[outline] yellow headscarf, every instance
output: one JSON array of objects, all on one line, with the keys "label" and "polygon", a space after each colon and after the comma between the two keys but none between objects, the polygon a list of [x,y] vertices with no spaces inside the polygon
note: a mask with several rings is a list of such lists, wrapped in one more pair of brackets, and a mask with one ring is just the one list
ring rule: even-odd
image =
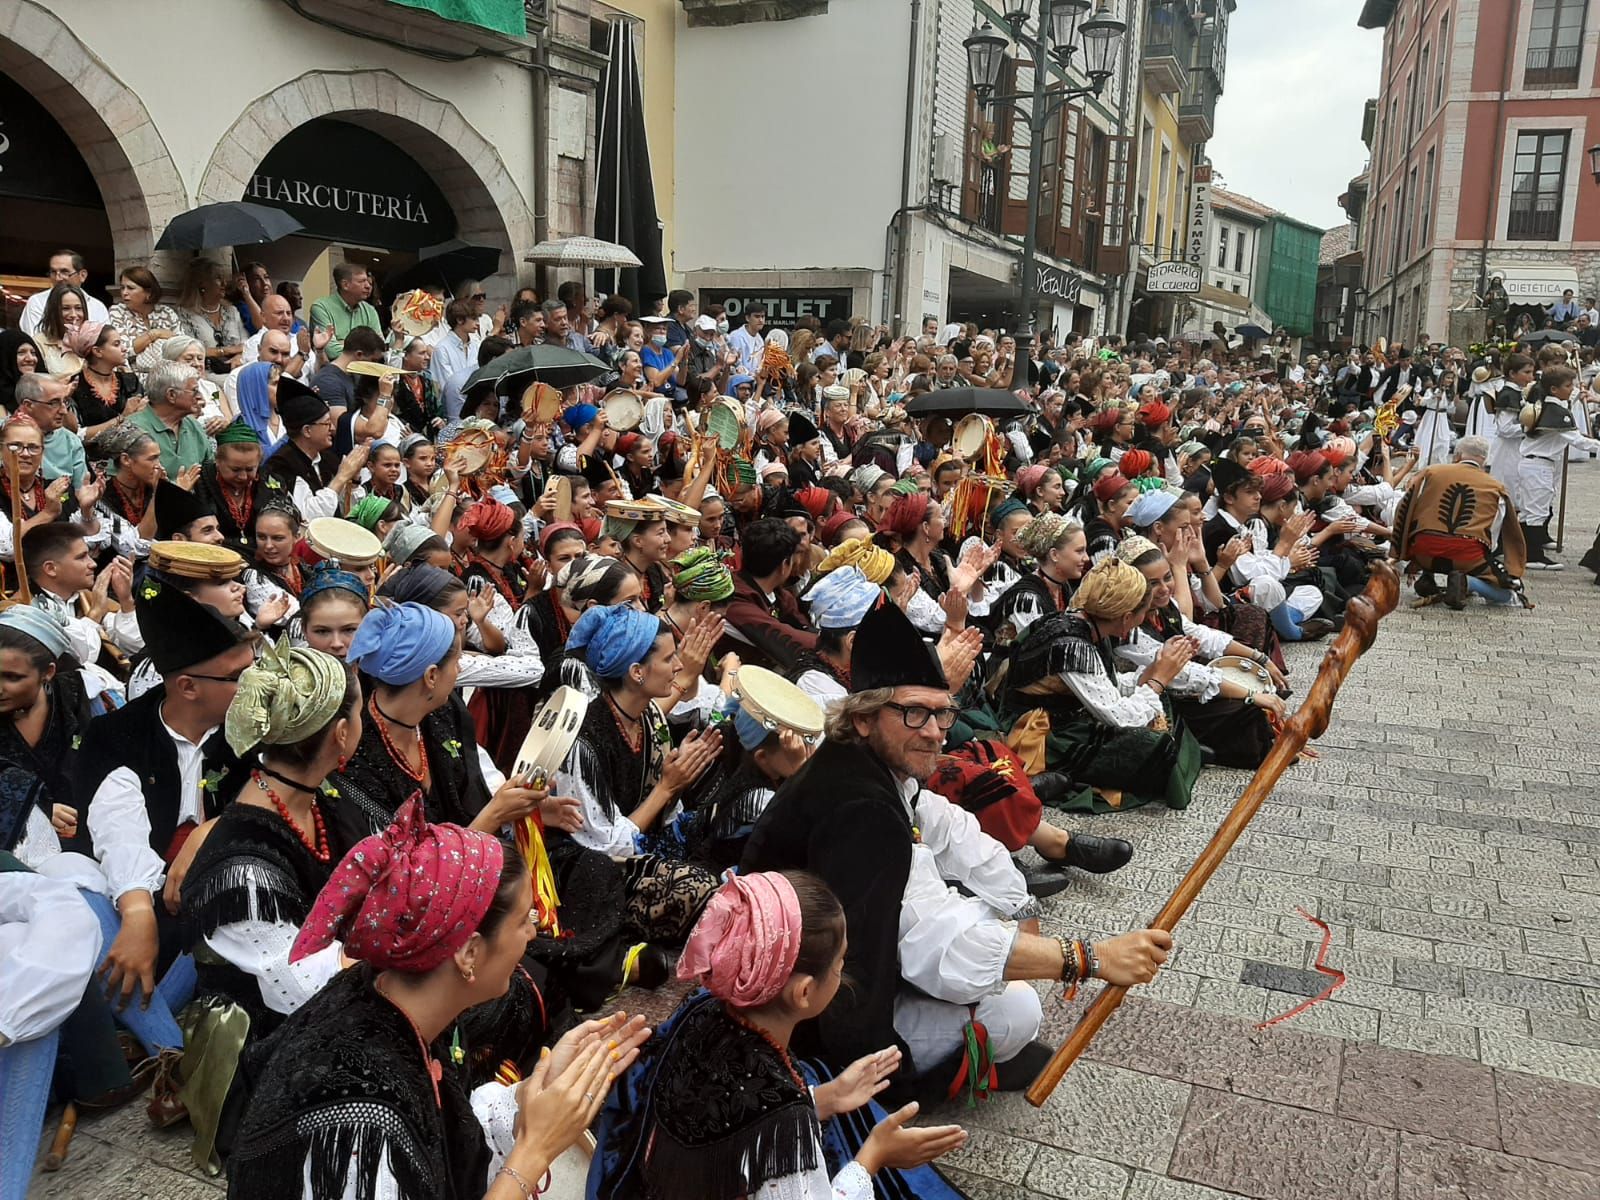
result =
[{"label": "yellow headscarf", "polygon": [[1113,556],[1108,556],[1100,561],[1085,575],[1072,599],[1071,607],[1097,619],[1114,620],[1129,615],[1143,604],[1150,586],[1139,570]]},{"label": "yellow headscarf", "polygon": [[889,551],[864,538],[852,538],[845,541],[831,551],[816,568],[814,575],[819,578],[841,567],[854,566],[861,570],[870,582],[881,586],[887,583],[895,567],[895,558]]}]

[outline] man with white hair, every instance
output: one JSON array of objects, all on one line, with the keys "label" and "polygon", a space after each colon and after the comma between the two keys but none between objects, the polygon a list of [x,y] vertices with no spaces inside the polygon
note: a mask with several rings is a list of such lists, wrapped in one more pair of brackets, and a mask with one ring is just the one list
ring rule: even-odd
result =
[{"label": "man with white hair", "polygon": [[1458,440],[1453,462],[1427,467],[1414,478],[1397,510],[1391,555],[1417,573],[1416,590],[1421,597],[1437,596],[1436,571],[1447,573],[1443,600],[1451,609],[1463,609],[1469,591],[1496,605],[1523,603],[1521,576],[1526,566],[1527,549],[1515,506],[1505,485],[1488,472],[1489,445],[1485,438],[1471,434]]},{"label": "man with white hair", "polygon": [[163,362],[151,371],[145,383],[149,404],[131,417],[130,422],[152,436],[160,448],[161,465],[168,478],[176,481],[184,470],[212,460],[215,456],[210,440],[196,417],[202,403],[196,371],[180,362]]}]

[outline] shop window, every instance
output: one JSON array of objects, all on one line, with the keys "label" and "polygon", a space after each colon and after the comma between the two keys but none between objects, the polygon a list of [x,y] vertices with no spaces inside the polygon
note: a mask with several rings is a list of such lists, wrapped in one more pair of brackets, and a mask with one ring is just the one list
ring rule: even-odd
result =
[{"label": "shop window", "polygon": [[1507,237],[1512,240],[1555,241],[1560,236],[1567,153],[1570,133],[1566,131],[1518,131],[1510,196]]},{"label": "shop window", "polygon": [[1578,87],[1587,0],[1534,0],[1524,68],[1524,85],[1531,90]]}]

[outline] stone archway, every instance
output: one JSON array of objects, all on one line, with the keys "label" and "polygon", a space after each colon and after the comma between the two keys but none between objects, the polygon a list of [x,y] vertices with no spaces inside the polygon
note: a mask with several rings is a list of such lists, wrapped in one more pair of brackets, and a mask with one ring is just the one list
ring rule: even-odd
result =
[{"label": "stone archway", "polygon": [[513,282],[520,267],[516,257],[534,244],[532,213],[494,146],[463,118],[454,105],[420,90],[388,70],[363,70],[346,72],[311,71],[250,102],[223,137],[206,168],[197,191],[197,204],[241,199],[256,167],[284,135],[314,117],[334,117],[366,128],[397,144],[429,172],[455,210],[461,240],[500,248],[504,255],[500,279]]},{"label": "stone archway", "polygon": [[55,14],[33,0],[14,0],[0,16],[0,70],[22,85],[50,111],[74,143],[97,180],[111,231],[116,269],[150,259],[156,239],[169,221],[189,206],[185,186],[161,136],[142,101],[114,75]]}]

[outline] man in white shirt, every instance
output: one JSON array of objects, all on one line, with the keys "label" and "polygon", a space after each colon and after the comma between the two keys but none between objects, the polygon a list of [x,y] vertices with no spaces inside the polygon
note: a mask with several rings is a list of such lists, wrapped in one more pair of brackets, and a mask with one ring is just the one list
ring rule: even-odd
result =
[{"label": "man in white shirt", "polygon": [[481,339],[478,333],[478,319],[467,302],[457,299],[446,306],[445,323],[450,332],[435,345],[428,372],[440,390],[448,419],[460,417],[463,404],[461,385],[477,365],[477,354]]},{"label": "man in white shirt", "polygon": [[[237,412],[237,396],[239,376],[245,366],[255,362],[264,362],[280,366],[288,374],[297,378],[300,374],[293,369],[293,363],[304,361],[292,354],[292,345],[290,335],[277,329],[263,329],[248,342],[244,353],[245,363],[224,377],[222,390],[233,409]],[[251,357],[250,348],[252,343],[255,348],[255,357]],[[281,297],[270,298],[286,304]]]},{"label": "man in white shirt", "polygon": [[758,375],[764,353],[764,328],[767,313],[764,305],[757,303],[745,308],[745,321],[743,326],[728,336],[728,344],[739,356],[738,373]]},{"label": "man in white shirt", "polygon": [[[58,283],[66,283],[82,289],[87,281],[87,271],[82,256],[74,250],[62,249],[50,255],[48,273],[52,287]],[[30,296],[25,305],[19,323],[22,331],[30,336],[37,335],[51,289],[47,288]],[[109,320],[107,307],[100,300],[85,292],[87,307],[86,321],[105,324]]]},{"label": "man in white shirt", "polygon": [[113,1004],[125,1005],[122,1018],[161,1062],[150,1107],[152,1118],[168,1124],[185,1112],[176,1094],[182,1037],[173,1016],[194,991],[193,961],[181,957],[174,893],[169,902],[161,894],[170,869],[181,875],[197,846],[188,839],[220,809],[225,777],[241,768],[220,730],[240,675],[254,660],[247,629],[187,593],[204,581],[173,578],[151,570],[136,590],[139,631],[163,684],[87,725],[80,750],[88,829],[108,883],[109,897],[89,896],[108,938],[104,972]]}]

